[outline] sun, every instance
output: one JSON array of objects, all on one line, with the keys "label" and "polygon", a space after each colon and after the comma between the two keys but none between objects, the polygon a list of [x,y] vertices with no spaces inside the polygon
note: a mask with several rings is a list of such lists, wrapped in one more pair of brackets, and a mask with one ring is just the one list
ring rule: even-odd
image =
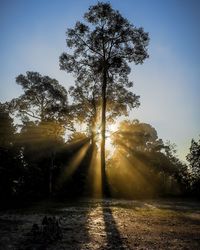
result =
[{"label": "sun", "polygon": [[107,125],[106,134],[106,150],[110,151],[112,153],[114,150],[114,146],[112,138],[113,134],[118,130],[118,124],[116,123],[111,123],[113,124],[109,124]]},{"label": "sun", "polygon": [[[110,153],[114,152],[114,147],[115,149],[113,142],[112,137],[114,133],[118,130],[118,125],[117,123],[113,123],[111,124],[107,124],[106,129],[105,139],[106,139],[105,143],[106,151],[110,151],[108,152]],[[97,126],[96,133],[96,143],[99,150],[100,150],[100,146],[102,138],[101,135],[101,130],[100,126]]]}]

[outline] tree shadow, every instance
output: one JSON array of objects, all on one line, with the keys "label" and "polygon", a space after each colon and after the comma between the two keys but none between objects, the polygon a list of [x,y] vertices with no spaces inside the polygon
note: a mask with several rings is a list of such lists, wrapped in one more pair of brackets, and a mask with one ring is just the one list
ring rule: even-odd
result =
[{"label": "tree shadow", "polygon": [[105,203],[102,204],[103,217],[105,225],[105,230],[107,237],[107,246],[106,244],[107,249],[119,249],[123,250],[127,249],[124,244],[123,240],[118,229],[116,222],[113,216],[111,208],[105,205]]}]

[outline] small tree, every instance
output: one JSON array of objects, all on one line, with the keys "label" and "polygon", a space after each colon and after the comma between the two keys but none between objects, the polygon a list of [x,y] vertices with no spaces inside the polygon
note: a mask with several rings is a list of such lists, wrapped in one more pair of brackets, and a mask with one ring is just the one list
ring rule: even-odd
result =
[{"label": "small tree", "polygon": [[149,42],[148,34],[144,32],[142,28],[137,28],[131,24],[127,19],[123,18],[119,12],[112,9],[111,4],[99,2],[95,5],[90,7],[88,12],[85,13],[84,18],[88,25],[78,21],[73,29],[68,29],[67,34],[67,46],[73,50],[73,54],[63,53],[60,58],[60,68],[69,72],[73,72],[77,79],[78,80],[92,76],[95,77],[95,82],[99,83],[101,96],[101,162],[103,185],[105,182],[105,143],[106,121],[106,117],[108,94],[108,86],[111,84],[115,84],[119,83],[125,86],[129,87],[128,75],[130,72],[130,68],[127,63],[135,62],[137,64],[142,63],[148,57],[147,50],[148,40]]},{"label": "small tree", "polygon": [[192,139],[190,148],[190,152],[189,153],[186,157],[187,161],[189,162],[189,166],[191,171],[192,183],[193,190],[199,194],[200,192],[200,139],[197,141],[196,141],[193,139]]}]

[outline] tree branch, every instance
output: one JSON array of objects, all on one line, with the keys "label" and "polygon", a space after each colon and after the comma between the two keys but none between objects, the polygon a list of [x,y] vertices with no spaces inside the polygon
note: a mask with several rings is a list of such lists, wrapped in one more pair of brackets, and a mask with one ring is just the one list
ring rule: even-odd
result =
[{"label": "tree branch", "polygon": [[95,50],[90,46],[77,34],[75,34],[82,42],[85,46],[86,46],[93,52],[100,55],[102,57],[104,56],[99,52]]},{"label": "tree branch", "polygon": [[36,117],[33,113],[31,114],[28,112],[24,110],[20,110],[21,114],[22,113],[28,114],[27,115],[32,117],[36,119],[40,119],[41,121],[41,118],[37,116]]}]

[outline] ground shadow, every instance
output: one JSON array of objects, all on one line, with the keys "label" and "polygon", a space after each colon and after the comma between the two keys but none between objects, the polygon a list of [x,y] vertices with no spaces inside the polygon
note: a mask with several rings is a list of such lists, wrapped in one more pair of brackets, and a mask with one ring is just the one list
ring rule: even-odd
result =
[{"label": "ground shadow", "polygon": [[105,230],[107,237],[107,243],[106,247],[109,249],[119,249],[123,250],[126,249],[122,238],[118,229],[117,225],[113,216],[111,208],[107,206],[106,207],[104,203],[102,206],[103,213],[103,217],[105,224]]}]

